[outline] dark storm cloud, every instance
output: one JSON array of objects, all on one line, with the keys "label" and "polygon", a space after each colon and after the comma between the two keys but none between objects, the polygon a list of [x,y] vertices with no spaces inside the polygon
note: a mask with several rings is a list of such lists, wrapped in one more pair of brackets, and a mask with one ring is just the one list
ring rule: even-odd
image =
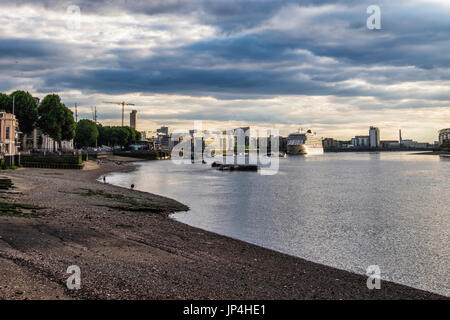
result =
[{"label": "dark storm cloud", "polygon": [[[123,94],[129,92],[178,93],[197,95],[206,95],[210,93],[232,92],[237,94],[242,93],[281,94],[321,94],[322,86],[309,81],[297,81],[288,74],[280,72],[247,72],[239,70],[200,70],[186,69],[181,68],[163,69],[156,71],[141,72],[143,70],[111,70],[107,69],[95,70],[85,70],[69,75],[65,73],[56,73],[46,77],[42,91],[47,91],[56,82],[68,87],[77,88],[89,91],[94,87],[96,91],[114,94]],[[272,82],[267,82],[268,78],[272,78]]]},{"label": "dark storm cloud", "polygon": [[16,58],[45,58],[57,55],[53,47],[47,45],[42,41],[30,39],[24,39],[20,40],[14,39],[0,39],[1,46],[0,47],[0,58],[7,58],[11,57]]},{"label": "dark storm cloud", "polygon": [[[448,52],[450,41],[449,7],[423,4],[410,4],[406,1],[391,2],[383,0],[379,2],[382,9],[382,30],[370,31],[365,28],[367,1],[260,1],[228,0],[206,1],[197,0],[119,1],[20,1],[7,7],[27,4],[48,10],[63,11],[70,4],[79,5],[84,14],[104,16],[119,15],[124,12],[155,17],[171,13],[176,19],[195,18],[196,23],[214,27],[216,31],[214,36],[170,48],[161,47],[150,55],[140,55],[144,50],[122,42],[120,48],[105,48],[102,54],[83,59],[79,57],[93,49],[86,45],[77,47],[73,43],[17,38],[1,39],[0,58],[27,59],[20,67],[9,64],[9,68],[23,71],[24,66],[34,77],[39,76],[38,90],[42,92],[70,89],[79,89],[85,92],[119,94],[133,92],[156,93],[177,93],[191,95],[212,95],[220,98],[292,94],[354,96],[375,96],[380,99],[405,98],[404,93],[383,90],[382,86],[411,81],[430,81],[449,80],[450,56]],[[415,93],[418,98],[449,100],[449,92]],[[376,86],[349,86],[345,82],[355,78]],[[55,69],[49,72],[40,72],[44,65]],[[0,66],[7,67],[5,62],[0,61]]]}]

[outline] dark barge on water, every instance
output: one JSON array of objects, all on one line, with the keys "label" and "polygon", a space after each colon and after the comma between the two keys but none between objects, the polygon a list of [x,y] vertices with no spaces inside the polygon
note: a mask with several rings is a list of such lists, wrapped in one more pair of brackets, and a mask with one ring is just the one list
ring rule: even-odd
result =
[{"label": "dark barge on water", "polygon": [[245,164],[222,164],[217,162],[213,162],[212,165],[212,167],[216,168],[217,170],[226,171],[256,171],[258,170],[258,166],[257,165]]}]

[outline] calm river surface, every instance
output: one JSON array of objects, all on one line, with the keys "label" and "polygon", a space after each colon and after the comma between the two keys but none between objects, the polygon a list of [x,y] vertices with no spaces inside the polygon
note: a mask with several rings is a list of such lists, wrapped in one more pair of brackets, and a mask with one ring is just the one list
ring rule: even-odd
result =
[{"label": "calm river surface", "polygon": [[450,296],[450,249],[449,242],[450,220],[450,160],[430,155],[415,155],[407,153],[328,153],[321,156],[281,158],[279,173],[271,176],[263,175],[253,172],[223,172],[202,164],[176,165],[170,161],[138,162],[136,171],[129,173],[115,173],[107,176],[107,182],[126,187],[134,183],[137,189],[170,197],[188,205],[191,211],[172,215],[175,219],[184,223],[326,265],[363,274],[369,265],[377,265],[381,268],[382,278]]}]

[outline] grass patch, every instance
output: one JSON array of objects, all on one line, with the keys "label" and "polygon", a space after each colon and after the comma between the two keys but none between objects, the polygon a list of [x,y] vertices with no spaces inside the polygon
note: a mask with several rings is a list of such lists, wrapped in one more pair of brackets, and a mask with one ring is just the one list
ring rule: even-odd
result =
[{"label": "grass patch", "polygon": [[[30,218],[37,217],[36,211],[44,208],[38,206],[26,204],[19,203],[15,203],[0,201],[0,216],[8,216],[23,217]],[[15,188],[10,178],[0,177],[0,190],[7,190]]]},{"label": "grass patch", "polygon": [[3,190],[8,190],[14,188],[14,186],[11,180],[12,179],[2,177],[1,179],[0,177],[0,189]]},{"label": "grass patch", "polygon": [[121,224],[116,224],[117,229],[118,228],[131,229],[132,229],[135,227],[131,225]]},{"label": "grass patch", "polygon": [[115,193],[110,193],[103,190],[96,190],[81,188],[79,192],[73,192],[83,196],[99,196],[104,198],[109,199],[115,202],[121,203],[121,205],[111,204],[104,205],[107,207],[114,209],[122,210],[127,211],[142,211],[156,213],[163,213],[161,212],[171,213],[179,211],[186,211],[190,209],[188,207],[180,203],[170,200],[163,200],[165,199],[157,200],[153,200],[141,198],[137,198]]},{"label": "grass patch", "polygon": [[36,213],[37,210],[44,209],[41,207],[27,204],[15,203],[0,202],[0,216],[11,216],[20,217],[33,218],[38,216]]}]

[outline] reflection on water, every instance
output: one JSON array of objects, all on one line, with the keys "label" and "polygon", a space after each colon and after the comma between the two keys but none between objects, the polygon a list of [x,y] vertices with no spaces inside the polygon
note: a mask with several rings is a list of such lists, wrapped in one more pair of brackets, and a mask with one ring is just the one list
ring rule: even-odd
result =
[{"label": "reflection on water", "polygon": [[380,265],[383,278],[450,296],[449,276],[450,184],[450,160],[435,156],[400,153],[329,153],[321,156],[307,157],[290,157],[280,159],[280,171],[276,175],[266,176],[251,172],[222,172],[201,164],[174,165],[171,161],[139,162],[137,171],[130,173],[116,173],[107,178],[109,182],[124,186],[134,183],[137,189],[174,198],[190,206],[191,212],[174,214],[175,219],[200,228],[236,238],[313,261],[364,274],[368,265]]}]

